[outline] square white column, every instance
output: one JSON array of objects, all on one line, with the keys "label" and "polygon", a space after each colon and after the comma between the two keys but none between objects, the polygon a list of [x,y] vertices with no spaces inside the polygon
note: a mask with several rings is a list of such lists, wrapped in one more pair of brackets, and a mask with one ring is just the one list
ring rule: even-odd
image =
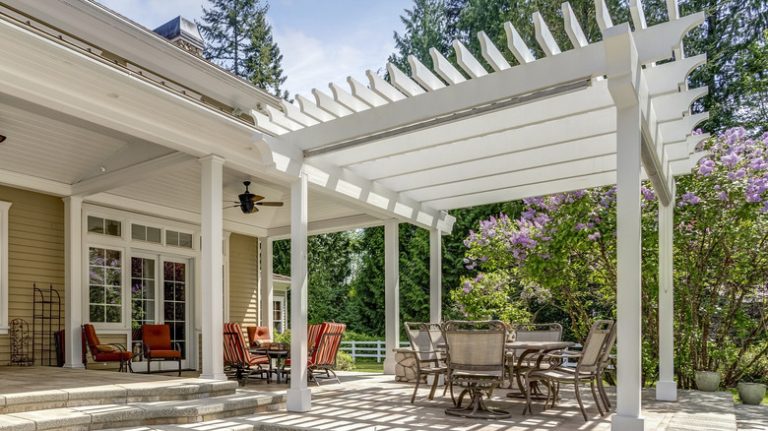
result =
[{"label": "square white column", "polygon": [[200,378],[226,380],[223,367],[223,245],[223,173],[224,159],[213,154],[200,159],[202,169],[201,182],[201,233],[202,241],[201,258],[202,318],[202,372]]},{"label": "square white column", "polygon": [[261,277],[260,284],[260,315],[261,313],[260,325],[268,327],[269,334],[272,335],[274,330],[273,314],[273,240],[270,238],[259,238],[260,250],[260,273]]},{"label": "square white column", "polygon": [[642,380],[641,365],[642,352],[641,327],[642,318],[641,311],[641,209],[640,205],[641,187],[641,154],[640,107],[636,102],[617,108],[617,354],[617,387],[616,414],[612,421],[612,431],[639,431],[644,429],[644,421],[641,416],[641,384]]},{"label": "square white column", "polygon": [[82,346],[83,302],[83,257],[84,253],[82,243],[82,210],[83,198],[79,196],[63,197],[64,205],[65,231],[65,360],[64,368],[83,368]]},{"label": "square white column", "polygon": [[308,358],[307,326],[308,320],[308,272],[307,265],[308,187],[307,176],[302,172],[299,179],[291,185],[291,316],[291,381],[290,388],[287,393],[287,411],[304,412],[311,410],[311,393],[307,386],[308,380],[307,362]]},{"label": "square white column", "polygon": [[430,232],[430,243],[429,247],[430,251],[430,323],[440,323],[442,320],[442,244],[441,231],[433,228]]},{"label": "square white column", "polygon": [[659,380],[656,384],[656,399],[664,401],[677,401],[677,385],[674,379],[674,299],[673,266],[674,211],[674,192],[668,205],[659,204],[658,212],[659,238],[659,300],[658,310],[659,332]]},{"label": "square white column", "polygon": [[384,374],[394,375],[396,362],[393,351],[399,347],[400,320],[399,303],[399,225],[397,220],[389,220],[385,225],[384,241],[385,239],[385,347]]}]

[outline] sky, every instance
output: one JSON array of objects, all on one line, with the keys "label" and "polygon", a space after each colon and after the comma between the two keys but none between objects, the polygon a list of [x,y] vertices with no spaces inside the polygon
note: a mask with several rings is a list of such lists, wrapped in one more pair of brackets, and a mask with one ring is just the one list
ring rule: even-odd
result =
[{"label": "sky", "polygon": [[[311,98],[311,88],[317,88],[329,93],[328,83],[345,84],[346,77],[351,75],[362,82],[368,82],[365,73],[367,69],[378,70],[383,68],[389,55],[394,51],[393,31],[402,32],[403,27],[400,16],[405,8],[411,7],[412,0],[270,0],[269,5],[268,20],[273,28],[273,35],[283,54],[283,68],[287,79],[284,87],[293,95],[300,94]],[[148,28],[152,29],[179,15],[195,20],[200,18],[205,0],[96,0],[106,6]]]}]

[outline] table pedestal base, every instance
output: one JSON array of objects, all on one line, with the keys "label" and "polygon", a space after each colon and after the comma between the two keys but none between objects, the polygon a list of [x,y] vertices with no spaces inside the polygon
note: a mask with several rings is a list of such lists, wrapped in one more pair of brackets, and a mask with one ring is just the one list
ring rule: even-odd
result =
[{"label": "table pedestal base", "polygon": [[[448,415],[471,418],[488,419],[503,419],[511,417],[511,413],[507,411],[494,408],[487,406],[483,399],[487,394],[487,390],[483,388],[473,385],[463,390],[459,396],[456,407],[446,409],[445,412]],[[470,397],[470,403],[465,407],[461,407],[464,398],[468,393]]]}]

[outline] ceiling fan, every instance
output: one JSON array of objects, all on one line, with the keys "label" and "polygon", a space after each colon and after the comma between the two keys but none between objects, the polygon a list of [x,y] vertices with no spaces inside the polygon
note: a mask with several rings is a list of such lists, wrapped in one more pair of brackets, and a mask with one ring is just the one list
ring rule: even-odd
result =
[{"label": "ceiling fan", "polygon": [[264,206],[279,207],[283,206],[283,202],[268,202],[263,201],[264,197],[254,194],[249,191],[250,181],[244,181],[243,183],[245,187],[245,192],[239,195],[238,196],[239,201],[233,202],[235,205],[232,207],[239,207],[244,214],[249,214],[259,212],[258,206]]}]

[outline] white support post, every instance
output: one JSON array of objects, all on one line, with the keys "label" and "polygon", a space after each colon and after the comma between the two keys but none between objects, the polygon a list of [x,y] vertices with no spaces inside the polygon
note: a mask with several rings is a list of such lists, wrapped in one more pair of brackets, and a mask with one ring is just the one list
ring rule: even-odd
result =
[{"label": "white support post", "polygon": [[658,311],[659,333],[659,380],[656,384],[656,399],[663,401],[677,401],[677,386],[674,380],[674,295],[673,272],[674,199],[674,187],[673,187],[672,199],[666,206],[659,203],[658,214],[659,236],[659,300]]},{"label": "white support post", "polygon": [[224,159],[213,154],[200,159],[201,165],[201,233],[202,239],[201,260],[202,314],[202,371],[201,378],[209,379],[226,380],[223,367],[223,239],[223,173]]},{"label": "white support post", "polygon": [[430,232],[430,323],[440,323],[442,320],[442,244],[441,231],[433,228]]},{"label": "white support post", "polygon": [[260,252],[260,272],[261,276],[260,287],[260,295],[261,303],[260,312],[261,314],[260,325],[268,327],[268,333],[272,336],[274,328],[273,316],[274,318],[273,301],[273,239],[267,238],[259,238]]},{"label": "white support post", "polygon": [[308,183],[306,174],[302,172],[299,179],[291,185],[291,313],[291,384],[287,394],[287,410],[294,412],[305,412],[311,410],[311,393],[307,386],[308,380],[307,362],[308,358],[307,326],[308,300],[307,238],[308,218]]},{"label": "white support post", "polygon": [[397,220],[391,220],[385,223],[385,231],[384,235],[385,245],[385,347],[384,374],[395,375],[395,363],[394,350],[399,348],[399,331],[400,327],[399,308],[399,226]]},{"label": "white support post", "polygon": [[643,431],[645,422],[641,416],[641,343],[641,209],[640,205],[641,175],[641,149],[640,108],[638,103],[630,103],[617,108],[617,353],[617,389],[616,414],[612,421],[612,431]]},{"label": "white support post", "polygon": [[65,210],[65,337],[65,368],[83,368],[83,361],[81,343],[83,316],[82,306],[83,302],[83,285],[82,280],[83,266],[82,231],[82,208],[83,198],[79,196],[71,196],[63,199]]}]

